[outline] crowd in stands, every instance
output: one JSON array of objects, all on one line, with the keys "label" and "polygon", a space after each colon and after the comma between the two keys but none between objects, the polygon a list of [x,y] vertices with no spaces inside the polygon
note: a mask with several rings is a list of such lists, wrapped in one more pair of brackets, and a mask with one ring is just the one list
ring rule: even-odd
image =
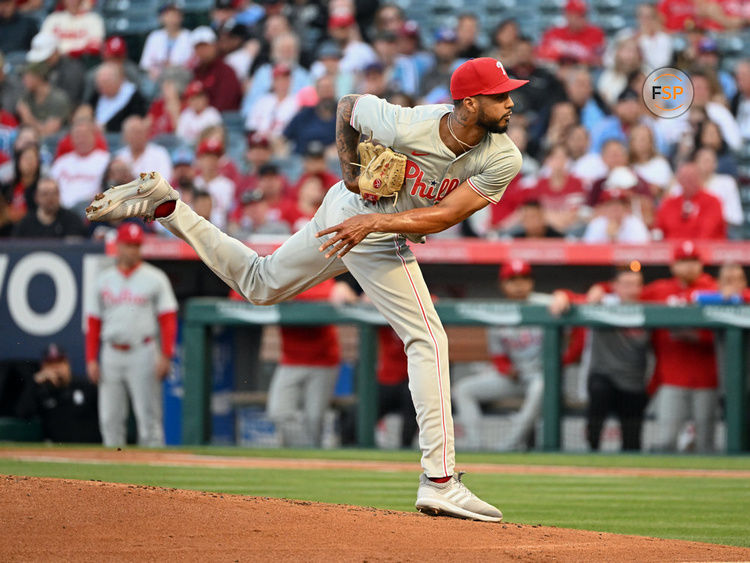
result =
[{"label": "crowd in stands", "polygon": [[[446,18],[446,25],[428,33],[394,4],[337,0],[326,3],[289,3],[282,1],[217,0],[205,24],[187,30],[181,5],[167,2],[159,8],[160,27],[148,34],[142,47],[130,37],[107,34],[104,20],[90,0],[64,0],[49,14],[40,0],[0,0],[0,83],[0,236],[101,236],[103,229],[84,224],[82,209],[102,187],[128,181],[141,171],[157,170],[179,188],[184,199],[220,227],[237,236],[293,233],[338,178],[339,166],[334,142],[337,99],[346,94],[374,94],[400,105],[452,102],[448,87],[451,72],[468,57],[496,56],[512,76],[531,81],[513,94],[514,114],[508,133],[524,154],[524,166],[501,201],[440,236],[523,237],[564,237],[592,243],[622,242],[641,243],[656,239],[742,239],[745,220],[738,183],[744,146],[750,139],[750,59],[723,60],[720,45],[727,33],[739,33],[750,24],[750,10],[742,3],[719,0],[659,0],[658,4],[638,4],[634,28],[604,31],[590,20],[590,7],[581,0],[561,4],[561,22],[535,36],[524,35],[524,21],[500,18],[491,37],[484,37],[478,16],[468,13]],[[641,93],[645,77],[655,68],[672,64],[690,73],[695,96],[690,110],[676,119],[658,119],[646,109]]]}]

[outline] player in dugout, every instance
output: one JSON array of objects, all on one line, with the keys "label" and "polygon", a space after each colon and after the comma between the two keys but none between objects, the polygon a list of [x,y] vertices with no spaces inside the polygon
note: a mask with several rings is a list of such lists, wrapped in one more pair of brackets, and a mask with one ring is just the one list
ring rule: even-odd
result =
[{"label": "player in dugout", "polygon": [[[448,340],[415,257],[406,242],[423,243],[426,235],[443,231],[490,204],[497,204],[521,166],[522,154],[506,134],[514,106],[510,92],[528,82],[511,78],[500,61],[485,57],[464,62],[451,74],[450,91],[454,104],[426,105],[410,108],[395,106],[373,95],[346,95],[339,100],[336,121],[336,142],[344,179],[332,187],[310,223],[291,237],[270,256],[262,257],[239,241],[232,238],[195,213],[179,199],[179,194],[157,173],[144,173],[136,180],[97,195],[87,210],[89,220],[104,221],[137,216],[159,220],[167,229],[190,244],[205,263],[230,286],[255,305],[268,305],[287,300],[322,281],[349,271],[401,338],[408,358],[409,383],[417,414],[423,471],[418,484],[416,508],[425,513],[494,522],[502,521],[502,512],[471,493],[455,470],[455,454],[449,371]],[[378,144],[360,143],[363,134]]]}]

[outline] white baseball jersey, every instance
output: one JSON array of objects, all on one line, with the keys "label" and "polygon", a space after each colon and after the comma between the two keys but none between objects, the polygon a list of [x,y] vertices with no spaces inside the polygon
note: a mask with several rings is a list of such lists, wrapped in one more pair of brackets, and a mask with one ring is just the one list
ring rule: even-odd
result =
[{"label": "white baseball jersey", "polygon": [[63,207],[69,208],[83,201],[90,201],[101,189],[103,176],[110,160],[110,155],[107,151],[96,149],[85,156],[81,156],[75,152],[68,153],[56,159],[50,170],[50,176],[56,180],[59,184],[61,203]]},{"label": "white baseball jersey", "polygon": [[[487,332],[488,344],[488,350],[491,356],[507,356],[523,380],[543,373],[543,328],[536,326],[497,326],[489,328]],[[548,305],[551,299],[549,295],[533,293],[524,303]]]},{"label": "white baseball jersey", "polygon": [[[498,203],[507,186],[520,170],[522,162],[521,153],[506,134],[486,134],[478,147],[457,157],[440,138],[439,130],[440,118],[454,109],[449,105],[428,105],[406,108],[390,104],[374,95],[365,95],[358,98],[354,106],[350,124],[366,136],[372,136],[375,141],[407,156],[405,182],[396,199],[383,197],[377,204],[379,212],[390,213],[435,205],[466,180],[474,191],[491,203]],[[413,242],[424,242],[424,235],[407,235]]]},{"label": "white baseball jersey", "polygon": [[135,345],[142,343],[145,338],[156,338],[159,333],[158,316],[163,313],[173,312],[177,310],[177,303],[170,283],[163,271],[143,261],[136,269],[129,274],[125,274],[117,267],[108,268],[100,274],[96,282],[96,298],[91,300],[92,309],[89,314],[101,319],[101,342]]}]

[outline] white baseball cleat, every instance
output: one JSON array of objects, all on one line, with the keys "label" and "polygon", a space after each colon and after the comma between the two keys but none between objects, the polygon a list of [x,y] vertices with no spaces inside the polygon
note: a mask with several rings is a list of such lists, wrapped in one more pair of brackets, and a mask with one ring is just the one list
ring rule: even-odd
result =
[{"label": "white baseball cleat", "polygon": [[91,221],[114,221],[134,217],[141,217],[147,220],[153,220],[156,208],[163,203],[179,199],[179,195],[157,171],[148,173],[141,173],[137,179],[129,183],[116,186],[96,195],[90,206],[86,208],[86,217]]},{"label": "white baseball cleat", "polygon": [[461,479],[463,472],[452,476],[450,480],[444,483],[439,483],[432,481],[423,473],[420,477],[420,482],[417,495],[416,508],[421,512],[431,515],[442,515],[489,522],[502,522],[502,514],[498,509],[480,499],[475,495],[462,483]]}]

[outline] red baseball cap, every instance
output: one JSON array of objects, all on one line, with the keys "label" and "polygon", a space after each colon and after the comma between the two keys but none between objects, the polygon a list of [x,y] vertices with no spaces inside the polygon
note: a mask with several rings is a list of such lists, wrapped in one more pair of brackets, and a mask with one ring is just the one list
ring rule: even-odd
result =
[{"label": "red baseball cap", "polygon": [[516,89],[528,83],[528,80],[511,79],[500,61],[487,57],[472,59],[460,65],[452,74],[450,85],[451,96],[454,101],[477,95],[491,95],[503,93]]},{"label": "red baseball cap", "polygon": [[629,200],[630,196],[630,191],[625,189],[619,188],[611,188],[602,190],[600,200],[603,203],[616,200],[625,201]]},{"label": "red baseball cap", "polygon": [[201,141],[197,148],[196,155],[199,157],[203,155],[209,155],[222,156],[224,153],[224,147],[221,141],[215,138],[209,137]]},{"label": "red baseball cap", "polygon": [[701,256],[694,242],[690,240],[684,240],[674,249],[674,260],[696,260],[701,261]]},{"label": "red baseball cap", "polygon": [[123,58],[127,57],[127,47],[125,42],[120,36],[113,36],[105,41],[102,54],[104,58]]},{"label": "red baseball cap", "polygon": [[143,243],[144,233],[140,225],[131,222],[127,222],[120,225],[117,232],[117,237],[116,241],[119,243],[128,244],[135,244],[139,245]]},{"label": "red baseball cap", "polygon": [[568,0],[565,7],[565,13],[572,13],[580,15],[585,15],[587,12],[587,7],[586,3],[582,0]]},{"label": "red baseball cap", "polygon": [[282,63],[277,63],[273,68],[272,73],[272,77],[275,78],[282,76],[287,76],[291,75],[292,71],[291,67],[289,65]]},{"label": "red baseball cap", "polygon": [[345,14],[333,15],[328,19],[328,28],[341,28],[348,27],[354,25],[356,21],[354,16],[349,13],[343,13]]},{"label": "red baseball cap", "polygon": [[521,260],[512,260],[502,265],[500,272],[500,280],[507,280],[516,277],[531,277],[531,266],[528,262]]},{"label": "red baseball cap", "polygon": [[183,97],[187,99],[196,95],[205,94],[205,87],[203,83],[197,80],[189,83],[184,92]]}]

